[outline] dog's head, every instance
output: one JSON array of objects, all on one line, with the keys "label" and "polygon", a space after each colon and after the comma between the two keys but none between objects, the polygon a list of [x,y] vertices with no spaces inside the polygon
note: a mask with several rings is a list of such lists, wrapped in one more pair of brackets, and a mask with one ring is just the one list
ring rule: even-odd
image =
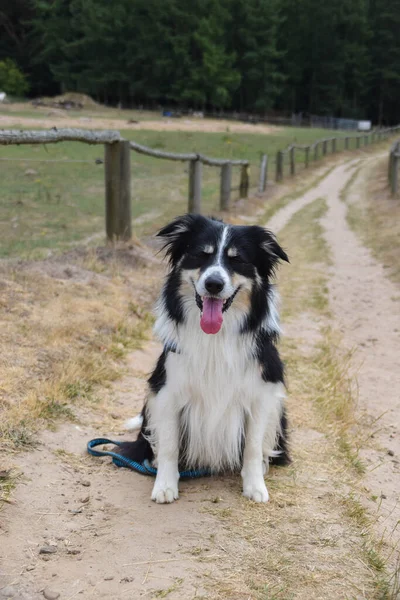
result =
[{"label": "dog's head", "polygon": [[178,218],[162,229],[158,234],[163,240],[166,252],[173,270],[181,273],[181,293],[192,294],[200,311],[200,324],[203,331],[208,334],[215,334],[221,329],[224,313],[237,304],[243,312],[250,304],[252,292],[267,282],[279,260],[289,261],[287,255],[279,245],[272,233],[259,226],[239,226],[227,225],[221,221],[197,215],[189,214]]}]

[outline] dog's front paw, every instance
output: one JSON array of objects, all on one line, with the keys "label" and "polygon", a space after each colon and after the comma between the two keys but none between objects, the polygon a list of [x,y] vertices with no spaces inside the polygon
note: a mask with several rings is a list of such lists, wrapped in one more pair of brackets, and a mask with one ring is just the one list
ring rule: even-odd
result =
[{"label": "dog's front paw", "polygon": [[167,503],[171,503],[179,497],[178,489],[177,485],[172,484],[168,484],[164,485],[156,482],[152,492],[151,499],[157,503],[162,504]]},{"label": "dog's front paw", "polygon": [[269,498],[269,494],[264,482],[263,481],[258,483],[254,483],[244,484],[243,491],[243,495],[253,501],[259,503],[264,503],[268,502]]}]

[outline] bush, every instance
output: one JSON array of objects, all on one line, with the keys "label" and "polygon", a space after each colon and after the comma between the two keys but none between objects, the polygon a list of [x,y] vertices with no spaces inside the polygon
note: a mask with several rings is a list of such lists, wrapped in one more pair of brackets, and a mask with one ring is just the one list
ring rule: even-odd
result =
[{"label": "bush", "polygon": [[29,85],[24,74],[19,69],[15,62],[10,59],[6,59],[0,62],[0,91],[3,91],[12,96],[24,96],[29,89]]}]

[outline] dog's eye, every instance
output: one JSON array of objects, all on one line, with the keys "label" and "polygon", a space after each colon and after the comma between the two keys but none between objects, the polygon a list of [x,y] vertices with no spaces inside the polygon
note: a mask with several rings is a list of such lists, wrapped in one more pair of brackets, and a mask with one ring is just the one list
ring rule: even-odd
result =
[{"label": "dog's eye", "polygon": [[228,254],[228,258],[230,262],[235,263],[242,263],[247,262],[244,258],[243,256],[238,253],[234,254],[236,255],[230,256]]}]

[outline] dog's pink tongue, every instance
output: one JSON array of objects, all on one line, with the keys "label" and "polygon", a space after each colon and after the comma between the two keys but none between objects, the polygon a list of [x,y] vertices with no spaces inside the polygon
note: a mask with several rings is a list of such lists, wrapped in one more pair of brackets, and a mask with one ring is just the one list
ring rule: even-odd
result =
[{"label": "dog's pink tongue", "polygon": [[221,328],[223,320],[222,312],[223,304],[223,300],[207,297],[203,297],[203,310],[200,323],[202,329],[205,333],[210,334],[214,334],[218,333]]}]

